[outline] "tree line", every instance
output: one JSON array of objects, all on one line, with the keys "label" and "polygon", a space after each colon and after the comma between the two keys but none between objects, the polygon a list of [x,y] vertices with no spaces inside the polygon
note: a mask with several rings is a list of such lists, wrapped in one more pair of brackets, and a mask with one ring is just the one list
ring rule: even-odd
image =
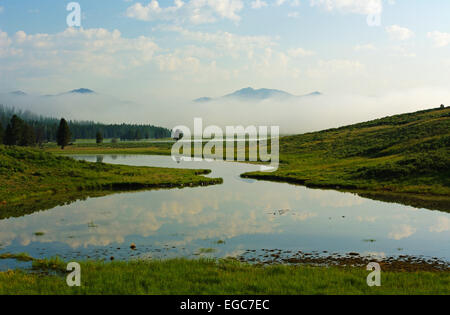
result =
[{"label": "tree line", "polygon": [[[11,146],[33,146],[37,144],[41,144],[40,139],[34,128],[29,124],[20,118],[16,115],[12,115],[10,122],[7,124],[5,131],[0,121],[0,143]],[[66,119],[61,119],[56,134],[56,141],[59,146],[63,149],[70,143],[71,139],[71,132],[67,123]]]},{"label": "tree line", "polygon": [[[166,128],[149,125],[127,124],[105,124],[88,121],[66,121],[71,133],[71,140],[82,139],[96,139],[99,132],[103,138],[129,140],[156,139],[166,138],[171,136],[171,131]],[[4,139],[7,126],[12,123],[12,118],[16,116],[15,120],[20,118],[20,122],[15,121],[13,125],[21,130],[19,135],[17,130],[13,131],[18,138],[18,142],[27,145],[34,139],[34,143],[56,142],[60,123],[59,119],[37,115],[29,111],[23,111],[0,105],[0,134]]]}]

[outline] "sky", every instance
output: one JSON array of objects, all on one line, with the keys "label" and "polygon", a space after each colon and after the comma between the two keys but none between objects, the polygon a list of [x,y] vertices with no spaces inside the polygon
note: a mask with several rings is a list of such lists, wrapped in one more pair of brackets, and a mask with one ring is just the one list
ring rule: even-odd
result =
[{"label": "sky", "polygon": [[[450,103],[450,2],[446,0],[166,0],[78,0],[81,10],[81,26],[68,27],[66,7],[70,1],[54,0],[0,0],[0,93],[22,90],[32,96],[23,101],[2,97],[1,102],[46,114],[67,115],[77,119],[90,119],[108,122],[148,122],[168,125],[191,119],[195,115],[203,115],[214,123],[278,123],[293,131],[314,130],[407,111],[436,107],[442,103]],[[284,90],[297,96],[320,90],[324,95],[323,99],[297,104],[283,104],[268,102],[258,105],[233,104],[195,105],[189,101],[203,96],[218,97],[249,86]],[[82,87],[98,92],[96,100],[70,99],[44,100],[37,95],[56,94]],[[287,109],[291,114],[283,116]]]}]

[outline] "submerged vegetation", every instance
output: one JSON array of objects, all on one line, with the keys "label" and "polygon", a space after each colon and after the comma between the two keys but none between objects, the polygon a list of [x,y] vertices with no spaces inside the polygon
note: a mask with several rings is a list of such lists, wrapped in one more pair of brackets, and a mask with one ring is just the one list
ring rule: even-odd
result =
[{"label": "submerged vegetation", "polygon": [[369,287],[366,282],[369,272],[361,268],[289,266],[259,266],[244,264],[229,260],[191,260],[179,259],[160,261],[103,262],[89,261],[81,262],[81,287],[69,287],[66,283],[66,263],[58,259],[33,261],[34,272],[16,271],[0,272],[0,294],[181,294],[197,295],[206,294],[296,294],[450,294],[450,272],[397,272],[387,271],[382,273],[381,287]]},{"label": "submerged vegetation", "polygon": [[31,212],[71,201],[88,196],[97,196],[119,191],[158,188],[179,188],[191,186],[200,186],[221,183],[222,179],[208,178],[200,175],[209,174],[209,170],[190,170],[112,165],[79,161],[66,157],[58,156],[35,149],[0,146],[0,218],[23,215]]}]

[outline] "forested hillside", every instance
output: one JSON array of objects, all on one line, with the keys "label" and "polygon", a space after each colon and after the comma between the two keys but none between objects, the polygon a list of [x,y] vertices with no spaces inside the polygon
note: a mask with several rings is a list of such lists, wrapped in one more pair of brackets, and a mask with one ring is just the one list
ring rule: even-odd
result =
[{"label": "forested hillside", "polygon": [[[104,138],[115,138],[125,140],[158,139],[170,137],[171,131],[166,128],[149,125],[125,124],[105,124],[88,121],[73,121],[68,120],[69,127],[72,135],[72,140],[81,139],[95,139],[98,132],[102,134]],[[46,117],[37,115],[28,111],[23,111],[13,108],[0,105],[0,124],[5,130],[13,115],[17,115],[29,125],[33,128],[38,142],[50,142],[56,140],[57,129],[60,121],[60,118]]]}]

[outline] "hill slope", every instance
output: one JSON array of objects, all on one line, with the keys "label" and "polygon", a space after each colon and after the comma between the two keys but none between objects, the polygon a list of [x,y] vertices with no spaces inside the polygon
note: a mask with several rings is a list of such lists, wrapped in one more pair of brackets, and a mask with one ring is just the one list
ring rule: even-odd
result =
[{"label": "hill slope", "polygon": [[432,203],[432,208],[450,210],[450,108],[444,108],[399,115],[335,129],[282,138],[280,143],[281,163],[279,170],[274,173],[247,173],[245,177],[289,182],[310,186],[355,191],[365,196],[386,200],[409,199],[408,204],[431,207],[421,202],[427,200]]}]

